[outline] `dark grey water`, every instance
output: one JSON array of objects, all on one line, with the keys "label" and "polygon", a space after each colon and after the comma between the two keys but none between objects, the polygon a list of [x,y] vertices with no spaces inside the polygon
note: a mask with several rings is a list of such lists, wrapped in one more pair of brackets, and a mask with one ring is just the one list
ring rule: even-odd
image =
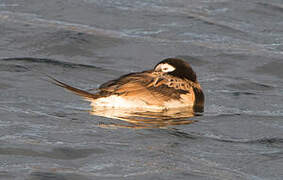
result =
[{"label": "dark grey water", "polygon": [[[236,0],[178,0],[174,1],[162,0],[115,0],[57,0],[49,1],[27,0],[0,0],[0,169],[0,179],[30,179],[34,180],[63,179],[188,179],[263,180],[268,179],[283,180],[283,8],[282,0]],[[127,125],[127,123],[114,119],[88,114],[89,103],[74,95],[51,84],[44,79],[44,74],[49,74],[65,82],[83,89],[95,88],[104,82],[126,73],[150,69],[160,60],[169,57],[181,57],[188,60],[196,71],[206,96],[205,114],[187,119],[198,122],[191,124],[149,129],[118,128],[100,125],[114,124]]]}]

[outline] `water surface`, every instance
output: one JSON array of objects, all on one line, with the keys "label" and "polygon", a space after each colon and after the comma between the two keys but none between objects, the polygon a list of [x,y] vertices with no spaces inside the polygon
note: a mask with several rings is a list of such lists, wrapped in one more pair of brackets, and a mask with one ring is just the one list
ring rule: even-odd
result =
[{"label": "water surface", "polygon": [[[0,5],[0,156],[0,179],[46,179],[171,179],[214,179],[281,180],[283,176],[283,63],[282,59],[283,49],[282,43],[283,39],[283,3],[279,0],[255,0],[243,1],[221,0],[172,1],[162,0],[155,1],[105,0],[59,0],[49,1],[27,0],[23,1],[11,0],[1,0]],[[104,82],[126,73],[150,69],[161,60],[170,57],[178,57],[188,60],[196,72],[205,94],[206,102],[203,115],[181,119],[190,123],[152,128],[127,128],[129,123],[115,119],[89,114],[89,103],[74,95],[46,81],[45,74],[49,74],[69,84],[86,90],[96,88]]]}]

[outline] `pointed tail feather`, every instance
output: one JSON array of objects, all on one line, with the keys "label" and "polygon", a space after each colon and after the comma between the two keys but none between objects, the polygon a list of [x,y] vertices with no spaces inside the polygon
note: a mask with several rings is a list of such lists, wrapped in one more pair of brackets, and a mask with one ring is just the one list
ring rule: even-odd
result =
[{"label": "pointed tail feather", "polygon": [[46,76],[52,81],[50,82],[56,85],[64,88],[78,95],[83,97],[88,100],[92,100],[97,98],[97,95],[93,94],[83,90],[70,86],[52,77],[48,75]]}]

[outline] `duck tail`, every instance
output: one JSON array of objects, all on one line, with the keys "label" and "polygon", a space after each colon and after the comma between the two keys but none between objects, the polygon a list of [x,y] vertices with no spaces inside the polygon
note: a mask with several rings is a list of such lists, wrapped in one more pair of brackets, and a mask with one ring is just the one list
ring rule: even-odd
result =
[{"label": "duck tail", "polygon": [[49,78],[50,82],[56,85],[64,88],[78,95],[83,97],[87,100],[92,100],[97,98],[97,95],[95,94],[90,93],[86,91],[73,87],[58,80],[48,75],[46,76]]}]

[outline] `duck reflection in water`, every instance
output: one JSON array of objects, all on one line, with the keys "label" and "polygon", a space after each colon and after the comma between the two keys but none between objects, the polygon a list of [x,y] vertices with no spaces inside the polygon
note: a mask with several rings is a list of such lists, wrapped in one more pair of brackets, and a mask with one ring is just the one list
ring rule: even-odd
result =
[{"label": "duck reflection in water", "polygon": [[136,109],[114,108],[101,108],[93,107],[92,111],[90,111],[90,114],[98,116],[108,117],[109,118],[118,119],[129,123],[129,125],[121,124],[100,124],[101,127],[112,128],[118,127],[123,128],[133,128],[137,129],[150,128],[159,128],[176,125],[185,125],[190,124],[196,122],[196,120],[191,120],[190,118],[199,114],[195,112],[192,108],[183,108],[171,109],[157,112],[140,110],[141,109]]},{"label": "duck reflection in water", "polygon": [[202,112],[204,104],[204,95],[195,73],[189,64],[184,60],[173,58],[169,58],[161,61],[151,70],[127,74],[115,79],[102,84],[95,92],[91,91],[90,92],[75,88],[55,79],[50,77],[53,83],[81,96],[91,102],[92,109],[91,114],[119,119],[124,120],[139,127],[162,127],[170,125],[187,124],[194,122],[193,120],[185,120],[186,118],[194,116],[196,112]]}]

